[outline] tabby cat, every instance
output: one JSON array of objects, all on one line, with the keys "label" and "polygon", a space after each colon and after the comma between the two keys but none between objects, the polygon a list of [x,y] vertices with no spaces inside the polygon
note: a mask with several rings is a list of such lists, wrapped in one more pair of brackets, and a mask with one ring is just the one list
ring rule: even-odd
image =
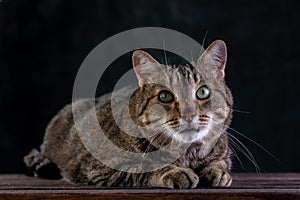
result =
[{"label": "tabby cat", "polygon": [[[194,188],[204,186],[212,186],[229,187],[232,181],[230,173],[231,163],[231,153],[228,145],[226,129],[231,122],[233,101],[231,93],[225,84],[224,73],[227,56],[226,44],[220,40],[215,40],[200,56],[197,63],[191,64],[174,66],[161,64],[143,50],[137,50],[133,52],[132,61],[139,87],[133,92],[129,89],[122,89],[115,92],[115,100],[112,104],[112,94],[106,94],[94,100],[83,99],[66,106],[56,115],[48,125],[40,151],[34,149],[23,159],[29,171],[34,176],[50,178],[55,178],[58,174],[68,181],[84,184],[92,184],[102,187],[152,187],[175,188]],[[114,155],[111,143],[124,151],[143,155],[138,159],[123,161],[121,156]],[[91,149],[87,148],[86,141],[90,143],[97,141],[95,151],[102,149],[101,153],[91,153]],[[147,160],[147,155],[162,150],[160,155]],[[109,142],[100,140],[97,134],[102,131]],[[76,127],[73,113],[77,113],[77,120],[80,128]],[[96,155],[105,157],[110,164],[98,159]],[[159,165],[160,160],[168,159],[169,164]],[[93,123],[92,112],[96,112],[97,123]],[[150,169],[142,171],[143,166]],[[172,143],[171,148],[166,148],[170,143]],[[173,159],[174,153],[179,152]],[[125,99],[129,99],[126,105]],[[118,111],[114,114],[113,109]]]}]

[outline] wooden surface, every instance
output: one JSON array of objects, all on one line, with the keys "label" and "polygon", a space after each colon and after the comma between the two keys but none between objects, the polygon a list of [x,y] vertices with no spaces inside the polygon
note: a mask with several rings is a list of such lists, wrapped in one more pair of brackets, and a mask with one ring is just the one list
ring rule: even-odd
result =
[{"label": "wooden surface", "polygon": [[69,183],[63,180],[48,180],[12,174],[13,175],[0,175],[0,200],[5,199],[26,199],[30,200],[37,199],[62,199],[64,200],[81,199],[150,199],[154,200],[161,199],[183,199],[187,200],[192,199],[272,199],[278,199],[282,200],[289,199],[300,199],[300,173],[276,174],[234,174],[234,182],[230,188],[207,188],[176,190],[172,189],[133,189],[111,188],[97,188],[94,186],[85,186]]}]

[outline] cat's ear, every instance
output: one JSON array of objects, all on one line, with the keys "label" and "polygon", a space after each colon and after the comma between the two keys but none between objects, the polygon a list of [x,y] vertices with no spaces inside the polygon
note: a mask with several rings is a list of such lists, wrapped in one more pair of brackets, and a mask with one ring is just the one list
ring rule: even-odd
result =
[{"label": "cat's ear", "polygon": [[206,65],[207,63],[217,66],[218,69],[220,73],[223,78],[225,77],[225,67],[227,59],[227,50],[225,42],[221,40],[217,40],[213,42],[209,45],[209,46],[203,53],[198,60],[198,61],[197,65],[202,64]]},{"label": "cat's ear", "polygon": [[160,64],[158,61],[157,61],[150,55],[146,52],[141,50],[137,50],[133,52],[132,59],[133,66],[140,86],[150,83],[152,78],[150,77],[155,76],[156,73],[154,72],[158,70],[156,70]]}]

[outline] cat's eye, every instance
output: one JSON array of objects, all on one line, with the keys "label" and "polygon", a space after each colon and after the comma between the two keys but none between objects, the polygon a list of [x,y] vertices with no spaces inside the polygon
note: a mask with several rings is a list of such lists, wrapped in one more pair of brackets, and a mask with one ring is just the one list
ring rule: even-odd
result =
[{"label": "cat's eye", "polygon": [[164,103],[169,103],[173,101],[174,99],[174,97],[172,93],[168,91],[161,91],[158,96],[159,101],[163,102]]},{"label": "cat's eye", "polygon": [[196,95],[199,100],[204,100],[210,97],[210,91],[208,87],[206,86],[202,86],[197,90]]}]

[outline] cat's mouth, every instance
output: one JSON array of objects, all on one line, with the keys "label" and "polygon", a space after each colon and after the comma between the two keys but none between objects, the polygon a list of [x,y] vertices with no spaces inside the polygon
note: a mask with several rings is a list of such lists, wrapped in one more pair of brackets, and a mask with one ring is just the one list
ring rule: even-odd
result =
[{"label": "cat's mouth", "polygon": [[174,139],[181,141],[191,143],[189,142],[199,141],[208,134],[209,130],[209,124],[199,124],[193,123],[191,124],[185,124],[180,127],[173,135]]},{"label": "cat's mouth", "polygon": [[206,128],[206,126],[202,124],[190,123],[192,124],[182,124],[178,131],[178,132],[183,134],[186,133],[196,133]]},{"label": "cat's mouth", "polygon": [[185,134],[183,133],[188,133],[199,132],[200,128],[187,128],[185,129],[184,129],[178,132]]}]

